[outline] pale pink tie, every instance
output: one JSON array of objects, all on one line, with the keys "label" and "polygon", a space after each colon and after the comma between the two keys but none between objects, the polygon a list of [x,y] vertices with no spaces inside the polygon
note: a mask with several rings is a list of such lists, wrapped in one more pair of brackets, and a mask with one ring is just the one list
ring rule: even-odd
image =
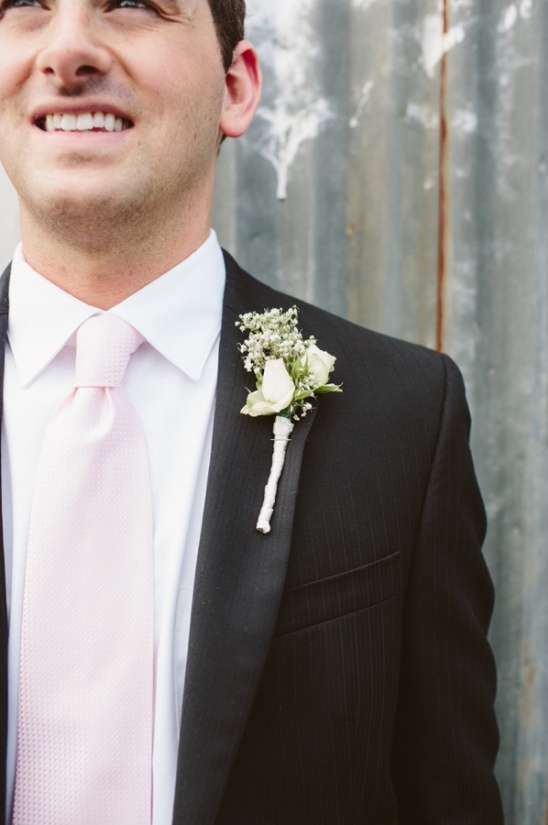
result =
[{"label": "pale pink tie", "polygon": [[76,386],[58,407],[48,426],[38,469],[33,502],[26,569],[22,631],[16,778],[13,825],[150,825],[152,796],[153,636],[152,508],[145,437],[134,408],[120,384],[130,357],[144,339],[125,321],[108,313],[90,318],[77,331]]}]

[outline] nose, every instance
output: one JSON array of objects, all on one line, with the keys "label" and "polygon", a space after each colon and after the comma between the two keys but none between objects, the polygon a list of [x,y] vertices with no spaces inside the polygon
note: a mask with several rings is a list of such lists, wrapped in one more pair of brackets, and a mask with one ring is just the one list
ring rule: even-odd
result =
[{"label": "nose", "polygon": [[101,23],[96,18],[97,12],[87,0],[57,0],[50,12],[51,18],[46,30],[44,44],[37,56],[37,68],[60,86],[69,89],[81,84],[90,76],[106,75],[112,63],[112,57],[101,36]]}]

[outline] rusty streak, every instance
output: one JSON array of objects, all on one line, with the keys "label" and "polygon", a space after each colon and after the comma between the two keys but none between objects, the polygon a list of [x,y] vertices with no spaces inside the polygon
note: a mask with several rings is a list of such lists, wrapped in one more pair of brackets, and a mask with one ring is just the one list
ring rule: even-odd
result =
[{"label": "rusty streak", "polygon": [[[438,351],[443,350],[446,318],[445,311],[445,290],[447,259],[448,216],[447,203],[448,124],[447,119],[447,52],[443,48],[440,66],[440,133],[439,166],[438,255],[437,327],[436,332],[436,347]],[[443,0],[443,34],[444,42],[449,29],[449,0]]]}]

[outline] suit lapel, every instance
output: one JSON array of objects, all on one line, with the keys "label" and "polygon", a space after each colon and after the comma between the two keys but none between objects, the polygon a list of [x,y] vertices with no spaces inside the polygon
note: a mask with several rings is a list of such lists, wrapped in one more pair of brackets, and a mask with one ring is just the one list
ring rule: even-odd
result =
[{"label": "suit lapel", "polygon": [[305,442],[314,416],[310,414],[294,429],[279,487],[271,534],[263,535],[254,529],[270,467],[272,451],[272,417],[253,419],[239,413],[253,378],[244,371],[237,344],[241,337],[235,326],[238,314],[274,305],[271,291],[239,272],[233,260],[227,257],[227,282],[220,347],[218,383],[212,453],[194,592],[180,741],[173,825],[192,822],[208,825],[213,823],[258,685],[275,625],[286,572],[300,468]]}]

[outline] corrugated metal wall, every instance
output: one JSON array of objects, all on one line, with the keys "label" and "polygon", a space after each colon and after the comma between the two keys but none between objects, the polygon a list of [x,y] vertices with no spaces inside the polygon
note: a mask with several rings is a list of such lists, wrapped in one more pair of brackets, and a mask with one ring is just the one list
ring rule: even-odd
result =
[{"label": "corrugated metal wall", "polygon": [[[499,769],[508,825],[548,825],[548,165],[548,0],[250,0],[249,34],[261,50],[266,86],[257,122],[244,140],[226,143],[221,152],[215,221],[222,242],[258,277],[365,325],[448,351],[463,368],[474,419],[473,448],[491,522],[486,551],[498,592],[492,639],[500,668],[498,706],[502,737]],[[0,177],[0,264],[7,260],[15,238],[14,206],[6,184]]]}]

